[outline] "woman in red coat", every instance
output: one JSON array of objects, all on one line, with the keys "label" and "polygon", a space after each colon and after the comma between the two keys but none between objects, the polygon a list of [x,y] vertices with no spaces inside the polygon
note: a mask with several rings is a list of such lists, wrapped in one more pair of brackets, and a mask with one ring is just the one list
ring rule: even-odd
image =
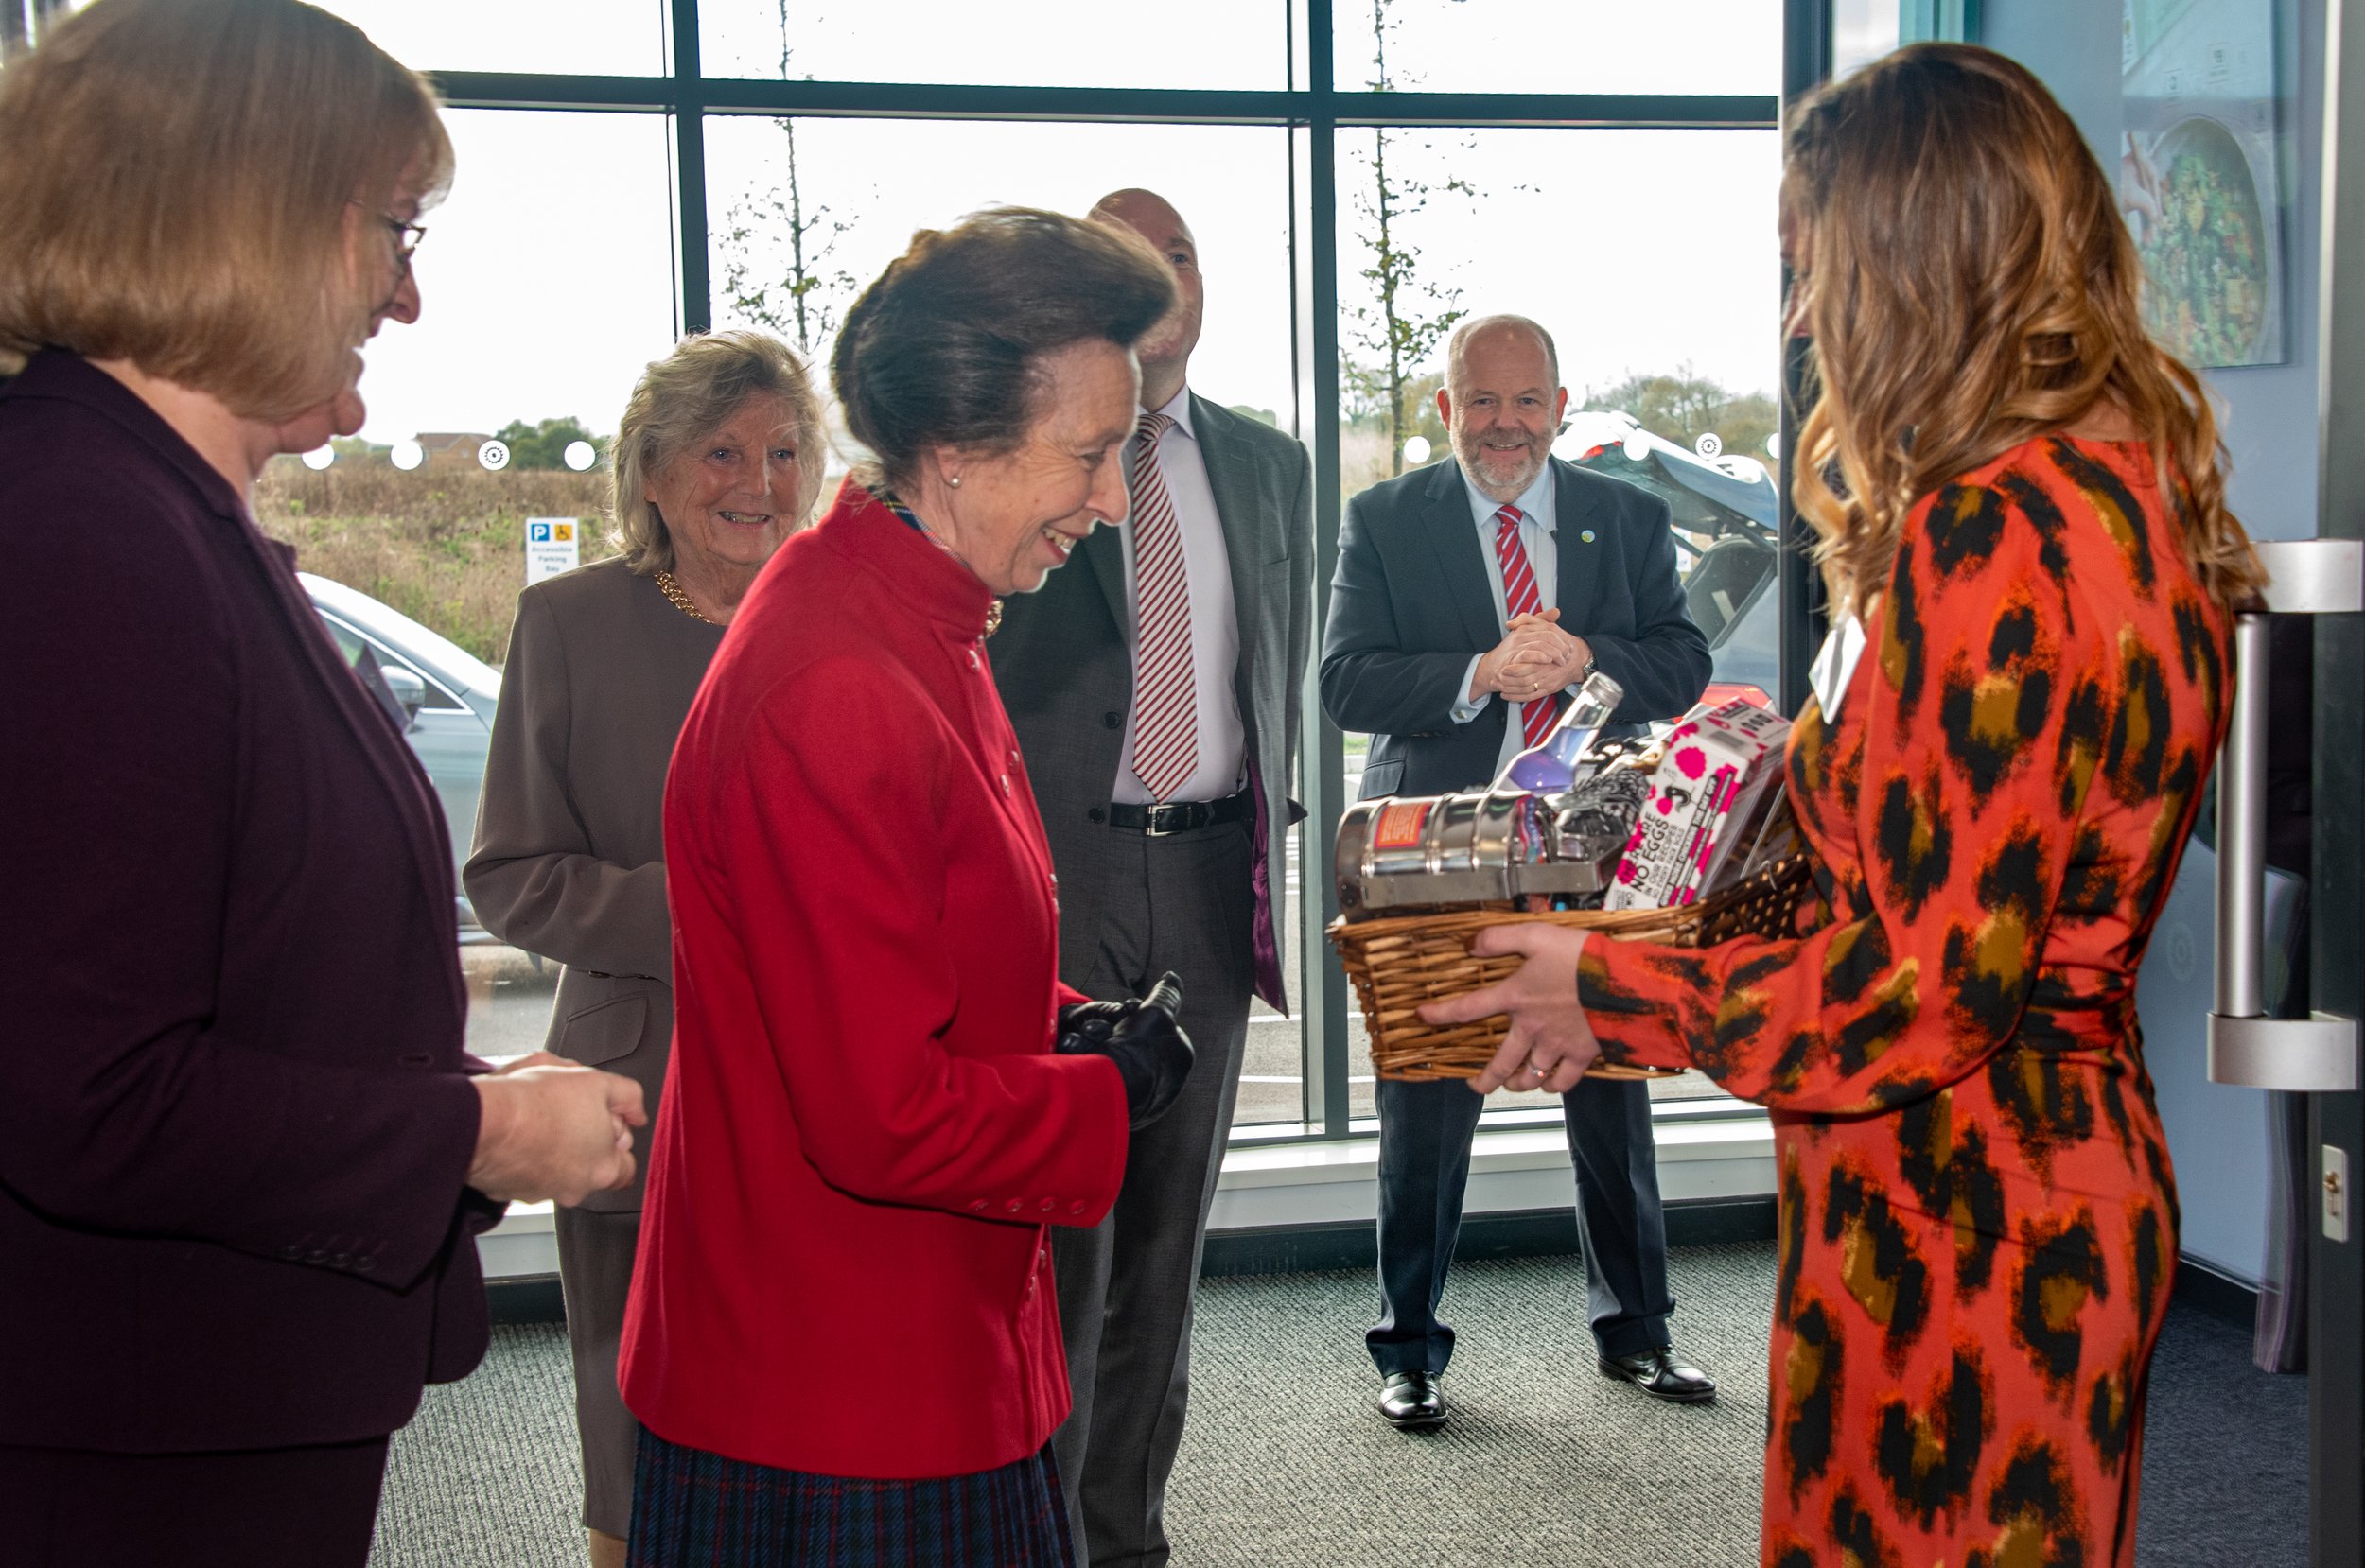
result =
[{"label": "woman in red coat", "polygon": [[1147,250],[1109,230],[1044,213],[1005,209],[919,238],[849,313],[832,369],[850,429],[876,454],[819,525],[783,547],[742,602],[684,728],[668,782],[665,822],[677,1007],[671,1080],[654,1138],[640,1263],[627,1312],[620,1378],[641,1422],[629,1560],[648,1565],[861,1562],[1060,1565],[1071,1559],[1046,1441],[1069,1407],[1046,1227],[1096,1224],[1119,1190],[1128,1131],[1169,1104],[1188,1068],[1188,1045],[1158,1009],[1091,1004],[1056,983],[1056,880],[1032,793],[982,651],[1003,595],[1032,590],[1097,523],[1121,518],[1128,503],[1117,450],[1132,428],[1138,376],[1130,345],[1171,306],[1169,276]]},{"label": "woman in red coat", "polygon": [[2137,970],[2176,869],[2225,720],[2230,611],[2259,584],[2259,564],[2225,503],[2216,430],[2194,375],[2146,338],[2137,305],[2139,267],[2110,183],[2071,120],[2022,66],[1969,45],[1916,45],[1822,93],[1792,113],[1784,201],[1799,322],[1813,330],[1822,388],[1794,470],[1840,628],[1792,734],[1787,778],[1823,896],[1794,935],[1683,950],[1529,925],[1487,933],[1481,950],[1532,955],[1511,981],[1429,1010],[1437,1022],[1510,1012],[1511,1037],[1477,1087],[1563,1088],[1592,1060],[1699,1068],[1775,1113],[1782,1243],[1774,1317],[1761,1559],[1770,1568],[1832,1563],[2069,1563],[2125,1568],[2133,1561],[2146,1379],[2177,1259],[2177,1196],[2133,1010]]}]

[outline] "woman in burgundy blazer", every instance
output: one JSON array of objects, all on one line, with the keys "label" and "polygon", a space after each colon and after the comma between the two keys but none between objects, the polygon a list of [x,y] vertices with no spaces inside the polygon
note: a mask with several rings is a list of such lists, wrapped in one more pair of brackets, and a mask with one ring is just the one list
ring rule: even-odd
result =
[{"label": "woman in burgundy blazer", "polygon": [[0,624],[11,696],[0,732],[0,817],[12,825],[0,949],[0,1560],[28,1565],[363,1564],[390,1433],[415,1409],[423,1382],[464,1375],[487,1341],[474,1239],[510,1196],[573,1197],[628,1176],[638,1086],[578,1067],[534,1067],[496,1079],[467,1074],[448,848],[430,788],[392,723],[341,660],[278,548],[254,530],[245,494],[263,461],[359,428],[358,346],[382,321],[416,318],[404,231],[448,167],[449,152],[426,87],[346,24],[288,0],[103,0],[0,78],[0,352],[38,350],[0,394],[0,548],[29,569]]},{"label": "woman in burgundy blazer", "polygon": [[848,314],[833,370],[850,426],[881,465],[849,482],[821,524],[782,547],[741,604],[684,728],[667,785],[666,860],[675,927],[676,1026],[670,1079],[654,1137],[641,1253],[625,1322],[622,1389],[645,1429],[639,1451],[630,1560],[638,1565],[907,1562],[1028,1568],[1069,1561],[1066,1522],[1044,1445],[1070,1405],[1045,1228],[1096,1224],[1119,1190],[1128,1131],[1168,1105],[1188,1068],[1188,1044],[1157,1009],[1088,1002],[1058,984],[1056,880],[1030,787],[982,651],[1001,595],[1032,590],[1091,528],[1127,506],[1117,447],[1131,433],[1138,377],[1130,347],[1172,304],[1170,277],[1139,242],[1056,215],[1006,209],[920,238]]}]

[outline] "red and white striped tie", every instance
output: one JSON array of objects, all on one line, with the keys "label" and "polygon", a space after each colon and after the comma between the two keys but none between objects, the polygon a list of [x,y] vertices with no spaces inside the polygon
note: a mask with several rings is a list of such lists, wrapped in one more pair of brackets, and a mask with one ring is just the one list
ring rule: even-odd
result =
[{"label": "red and white striped tie", "polygon": [[1188,579],[1180,527],[1157,458],[1159,437],[1175,422],[1155,412],[1141,415],[1133,443],[1132,503],[1129,525],[1132,530],[1137,590],[1134,771],[1155,801],[1164,803],[1198,768],[1198,738]]},{"label": "red and white striped tie", "polygon": [[[1542,609],[1537,584],[1518,534],[1523,514],[1515,506],[1506,504],[1494,515],[1498,530],[1495,546],[1503,584],[1508,618],[1539,615]],[[1526,744],[1533,747],[1549,733],[1556,718],[1556,695],[1550,695],[1517,706]]]}]

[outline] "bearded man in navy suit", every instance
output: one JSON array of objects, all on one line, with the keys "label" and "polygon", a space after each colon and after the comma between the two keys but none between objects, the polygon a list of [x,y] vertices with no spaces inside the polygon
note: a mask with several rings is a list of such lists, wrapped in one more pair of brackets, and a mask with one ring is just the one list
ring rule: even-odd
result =
[{"label": "bearded man in navy suit", "polygon": [[[1710,652],[1684,606],[1667,503],[1638,488],[1578,469],[1549,455],[1568,401],[1550,335],[1527,318],[1497,315],[1464,322],[1452,336],[1440,407],[1455,457],[1372,488],[1351,501],[1344,519],[1320,670],[1323,706],[1341,729],[1374,736],[1360,796],[1442,793],[1481,787],[1549,727],[1572,692],[1595,671],[1615,678],[1626,693],[1613,719],[1633,733],[1649,721],[1676,718],[1699,699],[1710,676]],[[1446,1414],[1437,1382],[1452,1353],[1453,1331],[1437,1314],[1458,1231],[1481,1097],[1452,1080],[1376,1085],[1380,1130],[1378,1245],[1383,1313],[1365,1339],[1383,1380],[1380,1413],[1399,1428],[1436,1426]],[[1564,1097],[1600,1369],[1660,1398],[1688,1403],[1713,1398],[1714,1384],[1673,1354],[1665,1234],[1645,1085],[1588,1079]]]}]

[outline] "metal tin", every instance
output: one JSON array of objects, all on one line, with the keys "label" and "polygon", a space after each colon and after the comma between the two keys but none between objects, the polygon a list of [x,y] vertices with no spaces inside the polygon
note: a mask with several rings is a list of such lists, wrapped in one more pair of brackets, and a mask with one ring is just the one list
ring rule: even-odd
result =
[{"label": "metal tin", "polygon": [[1351,921],[1415,908],[1515,901],[1527,896],[1585,895],[1603,891],[1625,845],[1583,838],[1564,839],[1550,827],[1555,809],[1552,799],[1528,791],[1506,789],[1436,796],[1386,798],[1358,803],[1343,814],[1335,845],[1334,867],[1341,914]]}]

